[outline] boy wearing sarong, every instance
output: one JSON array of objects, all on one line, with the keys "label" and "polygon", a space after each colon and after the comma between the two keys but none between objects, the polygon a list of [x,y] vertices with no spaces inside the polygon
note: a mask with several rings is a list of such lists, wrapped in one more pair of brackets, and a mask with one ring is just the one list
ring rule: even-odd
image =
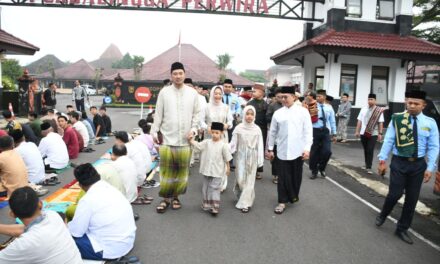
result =
[{"label": "boy wearing sarong", "polygon": [[191,145],[194,147],[195,151],[201,151],[200,172],[204,177],[202,191],[203,198],[202,209],[209,212],[214,216],[219,213],[220,203],[220,198],[222,183],[222,177],[229,176],[230,172],[229,162],[232,158],[228,144],[221,140],[225,124],[217,122],[212,122],[211,127],[211,139],[207,139],[201,142],[196,142],[191,134],[188,138]]}]

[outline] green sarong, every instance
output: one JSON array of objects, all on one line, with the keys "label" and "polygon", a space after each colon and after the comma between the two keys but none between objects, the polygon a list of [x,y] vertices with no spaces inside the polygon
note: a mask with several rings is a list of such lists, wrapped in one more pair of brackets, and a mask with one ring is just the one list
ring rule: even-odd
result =
[{"label": "green sarong", "polygon": [[186,192],[189,173],[189,167],[191,155],[191,148],[188,146],[177,147],[175,146],[166,146],[162,145],[159,150],[160,158],[160,173],[161,177],[160,186],[159,196],[165,198],[173,198],[185,193]]}]

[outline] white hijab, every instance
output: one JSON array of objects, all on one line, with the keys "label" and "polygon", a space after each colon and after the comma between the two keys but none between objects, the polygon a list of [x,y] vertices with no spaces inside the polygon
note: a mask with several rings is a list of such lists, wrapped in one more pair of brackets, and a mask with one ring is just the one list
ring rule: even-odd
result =
[{"label": "white hijab", "polygon": [[[255,123],[256,109],[252,106],[249,105],[245,107],[242,112],[243,114],[242,121],[236,128],[233,133],[245,133],[252,134],[256,133],[257,134],[261,134],[261,130]],[[246,120],[246,114],[248,111],[252,111],[254,114],[253,120],[249,123]]]},{"label": "white hijab", "polygon": [[216,102],[214,98],[214,96],[215,90],[220,89],[221,91],[222,97],[222,99],[224,94],[223,87],[221,85],[217,85],[213,87],[210,92],[209,103],[213,106],[221,106],[223,103],[221,99],[220,102]]}]

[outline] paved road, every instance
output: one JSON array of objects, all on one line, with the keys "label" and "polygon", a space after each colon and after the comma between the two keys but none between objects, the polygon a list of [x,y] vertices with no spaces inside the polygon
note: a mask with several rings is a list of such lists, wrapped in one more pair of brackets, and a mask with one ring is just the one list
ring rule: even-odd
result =
[{"label": "paved road", "polygon": [[[381,229],[374,226],[375,211],[327,179],[309,180],[306,167],[299,203],[289,207],[283,215],[274,215],[273,210],[277,200],[276,186],[271,183],[269,175],[270,164],[266,164],[264,179],[256,182],[256,199],[254,207],[247,215],[234,208],[234,197],[231,184],[222,196],[221,214],[214,218],[200,210],[201,190],[201,177],[197,172],[197,166],[192,169],[187,195],[180,197],[184,207],[179,211],[168,210],[163,216],[155,213],[155,205],[160,201],[157,197],[158,188],[148,190],[156,199],[152,205],[134,207],[141,217],[137,224],[138,229],[135,247],[132,253],[138,256],[146,263],[290,263],[433,263],[438,263],[440,252],[423,241],[415,238],[415,244],[411,246],[400,241],[393,234],[395,225],[388,220]],[[371,191],[356,182],[336,168],[330,167],[328,171],[328,176],[375,205],[380,206],[384,198],[371,195]],[[133,130],[139,117],[134,110],[119,109],[109,109],[116,130]],[[438,232],[440,227],[429,219],[416,215],[414,228],[424,235]],[[74,162],[79,163],[96,160],[113,143],[111,138],[106,144],[95,146],[96,152],[91,154],[83,154]],[[73,179],[72,169],[62,175],[62,182],[66,183]],[[0,209],[1,222],[6,221],[7,209]],[[235,179],[232,173],[230,183]],[[439,245],[440,237],[435,243]]]}]

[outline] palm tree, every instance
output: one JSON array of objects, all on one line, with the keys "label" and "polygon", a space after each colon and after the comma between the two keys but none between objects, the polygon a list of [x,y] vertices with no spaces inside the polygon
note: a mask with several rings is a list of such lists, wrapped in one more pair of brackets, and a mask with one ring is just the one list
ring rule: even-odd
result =
[{"label": "palm tree", "polygon": [[143,56],[133,56],[133,68],[136,82],[140,80],[140,74],[142,70],[143,66],[144,58]]},{"label": "palm tree", "polygon": [[233,57],[227,53],[224,54],[218,55],[217,56],[217,67],[221,72],[219,79],[220,82],[223,82],[226,77],[226,71],[229,64],[230,64]]}]

